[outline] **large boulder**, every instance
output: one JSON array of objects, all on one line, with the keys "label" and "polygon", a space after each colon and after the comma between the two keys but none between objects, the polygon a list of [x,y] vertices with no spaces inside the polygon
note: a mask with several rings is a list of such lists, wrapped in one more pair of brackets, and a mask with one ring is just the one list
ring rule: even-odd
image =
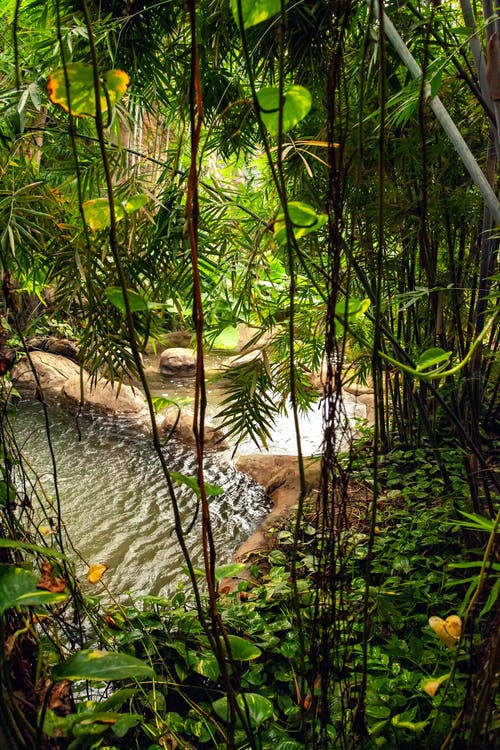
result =
[{"label": "large boulder", "polygon": [[23,357],[12,371],[12,377],[14,386],[22,396],[43,398],[47,403],[61,401],[79,405],[82,401],[84,407],[98,410],[108,414],[141,415],[145,413],[146,407],[145,400],[141,393],[127,385],[113,384],[104,379],[94,380],[87,371],[81,369],[79,365],[64,357],[41,351],[33,351],[30,355],[31,365],[27,357]]},{"label": "large boulder", "polygon": [[159,365],[161,374],[170,377],[190,377],[195,375],[196,371],[196,359],[191,349],[179,347],[165,349],[161,355]]},{"label": "large boulder", "polygon": [[[43,351],[32,351],[29,356],[29,361],[27,356],[22,357],[12,371],[12,378],[14,386],[21,395],[31,398],[41,396],[47,401],[52,401],[59,398],[63,385],[69,380],[80,377],[80,367],[73,360]],[[35,370],[39,381],[38,385],[33,369]],[[39,387],[43,393],[39,393]]]},{"label": "large boulder", "polygon": [[[193,417],[190,413],[181,412],[172,406],[162,411],[158,420],[160,434],[164,437],[168,436],[173,437],[178,441],[190,447],[194,446],[196,442],[193,430]],[[214,450],[225,450],[229,447],[224,434],[220,429],[206,424],[204,430],[204,447]]]},{"label": "large boulder", "polygon": [[63,356],[78,362],[79,358],[79,347],[75,342],[65,338],[58,338],[49,336],[47,337],[34,337],[29,339],[27,343],[29,350],[36,350],[45,351],[54,354]]},{"label": "large boulder", "polygon": [[83,379],[83,391],[80,377],[71,379],[62,384],[61,395],[65,400],[78,405],[83,401],[83,406],[89,408],[109,414],[118,415],[141,415],[146,413],[146,403],[142,394],[136,389],[124,384],[119,385],[103,379],[94,382],[90,375],[85,373]]}]

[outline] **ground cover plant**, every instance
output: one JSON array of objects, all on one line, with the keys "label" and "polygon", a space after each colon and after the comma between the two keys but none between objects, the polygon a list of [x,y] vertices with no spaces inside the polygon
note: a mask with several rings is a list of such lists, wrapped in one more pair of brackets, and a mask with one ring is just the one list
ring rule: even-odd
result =
[{"label": "ground cover plant", "polygon": [[[498,537],[498,200],[500,21],[493,3],[392,3],[226,0],[131,2],[80,0],[7,0],[1,8],[0,235],[2,294],[0,313],[1,446],[0,511],[0,745],[10,748],[193,748],[302,750],[367,747],[494,748],[498,737],[499,584]],[[166,596],[106,605],[99,593],[106,584],[105,566],[91,565],[88,580],[98,593],[91,597],[74,574],[75,551],[64,529],[53,451],[49,468],[56,482],[51,496],[34,483],[11,425],[16,397],[14,363],[38,341],[63,334],[71,339],[82,367],[119,383],[133,378],[144,390],[152,425],[152,441],[174,513],[174,531],[185,556],[189,584]],[[242,565],[218,566],[209,501],[216,488],[205,483],[203,470],[206,391],[204,352],[237,344],[239,322],[255,328],[260,354],[229,374],[220,419],[233,438],[269,439],[275,416],[287,408],[295,419],[317,398],[312,375],[320,375],[324,431],[320,482],[314,494],[307,491],[299,433],[296,448],[301,482],[292,526],[275,529],[275,548],[250,564],[251,583],[242,579],[235,594],[225,592],[224,579],[242,575]],[[188,477],[170,472],[155,419],[162,404],[152,398],[141,354],[164,344],[168,333],[179,328],[190,330],[196,350],[195,416],[197,473]],[[340,453],[343,389],[353,383],[371,384],[374,395],[374,427],[361,427],[347,452]],[[175,488],[179,481],[194,489],[202,518],[203,570],[192,566]],[[35,397],[46,407],[40,382]]]}]

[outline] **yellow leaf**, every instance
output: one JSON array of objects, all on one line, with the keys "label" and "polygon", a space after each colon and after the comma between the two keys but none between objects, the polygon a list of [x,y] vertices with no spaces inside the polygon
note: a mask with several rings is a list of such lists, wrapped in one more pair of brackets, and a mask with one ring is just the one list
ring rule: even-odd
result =
[{"label": "yellow leaf", "polygon": [[459,642],[462,629],[462,622],[459,616],[455,615],[450,615],[444,621],[442,618],[435,616],[429,617],[429,624],[439,638],[446,646],[451,648]]},{"label": "yellow leaf", "polygon": [[425,679],[421,682],[421,686],[424,691],[431,697],[435,696],[439,688],[442,684],[448,680],[450,674],[446,674],[438,678],[431,678]]},{"label": "yellow leaf", "polygon": [[92,564],[89,568],[87,579],[89,583],[94,584],[98,583],[101,579],[104,574],[108,569],[109,566],[102,564]]}]

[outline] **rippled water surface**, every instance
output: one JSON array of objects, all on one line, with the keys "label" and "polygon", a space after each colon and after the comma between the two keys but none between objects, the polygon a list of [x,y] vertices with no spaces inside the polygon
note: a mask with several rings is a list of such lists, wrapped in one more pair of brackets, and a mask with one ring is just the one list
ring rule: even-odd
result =
[{"label": "rippled water surface", "polygon": [[[75,546],[89,563],[107,563],[110,567],[105,579],[114,595],[130,590],[137,594],[157,594],[172,591],[181,577],[184,560],[175,536],[171,502],[158,460],[147,436],[115,419],[87,416],[79,420],[80,436],[73,417],[61,409],[50,413],[51,434],[57,465],[57,478],[64,522]],[[205,465],[206,480],[223,488],[224,494],[209,499],[219,564],[229,561],[239,544],[252,533],[266,514],[268,507],[263,489],[247,476],[236,471],[226,455],[208,454]],[[18,442],[49,495],[54,497],[54,481],[41,406],[38,402],[18,405],[15,427]],[[178,445],[169,444],[164,450],[170,469],[192,476],[197,472],[193,453]],[[196,501],[193,493],[183,486],[177,491],[184,529],[188,527],[195,513]],[[186,539],[195,565],[202,565],[201,524],[199,519]],[[86,569],[84,563],[77,562],[77,570],[83,575]]]}]

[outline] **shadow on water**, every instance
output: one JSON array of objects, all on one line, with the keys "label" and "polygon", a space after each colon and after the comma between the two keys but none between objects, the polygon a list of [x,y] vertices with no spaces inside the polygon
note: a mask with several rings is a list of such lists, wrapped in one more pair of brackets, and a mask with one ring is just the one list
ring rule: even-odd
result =
[{"label": "shadow on water", "polygon": [[[105,579],[114,596],[127,592],[156,595],[174,590],[183,576],[184,559],[176,539],[171,502],[158,460],[148,437],[122,422],[101,416],[84,416],[79,419],[79,433],[73,416],[62,409],[50,411],[51,434],[57,465],[57,475],[64,523],[74,545],[88,563],[104,563],[110,566]],[[264,490],[247,476],[235,470],[226,454],[207,454],[205,465],[206,481],[220,486],[225,494],[209,498],[211,515],[219,565],[228,562],[239,544],[255,530],[269,509]],[[30,402],[18,404],[14,423],[17,442],[50,499],[54,495],[54,482],[41,405]],[[183,446],[171,442],[164,448],[169,468],[189,476],[196,475],[195,455]],[[189,526],[196,508],[196,500],[192,490],[179,485],[177,495],[185,529]],[[201,521],[200,517],[186,538],[195,566],[202,566]],[[87,571],[83,562],[76,561],[78,573],[83,577]]]}]

